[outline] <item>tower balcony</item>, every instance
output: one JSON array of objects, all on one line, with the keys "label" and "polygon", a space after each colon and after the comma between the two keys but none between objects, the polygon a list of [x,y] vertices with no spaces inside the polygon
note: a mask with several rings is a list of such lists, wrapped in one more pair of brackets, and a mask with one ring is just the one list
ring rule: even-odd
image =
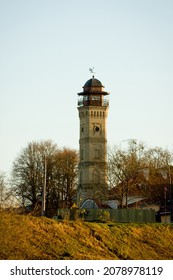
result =
[{"label": "tower balcony", "polygon": [[94,95],[90,96],[89,95],[85,96],[79,96],[78,101],[78,107],[87,106],[101,106],[108,107],[109,105],[109,101],[108,96],[97,95],[93,96]]}]

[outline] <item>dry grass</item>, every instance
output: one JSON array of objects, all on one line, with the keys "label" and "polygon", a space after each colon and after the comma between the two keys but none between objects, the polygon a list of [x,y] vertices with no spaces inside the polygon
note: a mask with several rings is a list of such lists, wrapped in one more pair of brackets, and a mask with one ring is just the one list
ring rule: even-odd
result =
[{"label": "dry grass", "polygon": [[49,260],[72,259],[123,259],[144,259],[156,260],[167,259],[173,259],[173,229],[170,225],[154,224],[125,224],[89,223],[78,221],[74,221],[58,222],[54,220],[40,217],[25,216],[0,212],[0,259],[17,260],[23,260],[44,259]]}]

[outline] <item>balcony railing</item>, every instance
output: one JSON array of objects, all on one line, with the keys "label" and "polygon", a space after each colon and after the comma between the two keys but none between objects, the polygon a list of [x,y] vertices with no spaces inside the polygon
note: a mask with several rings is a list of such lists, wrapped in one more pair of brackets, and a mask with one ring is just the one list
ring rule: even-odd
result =
[{"label": "balcony railing", "polygon": [[106,97],[98,99],[93,99],[95,98],[89,99],[87,99],[83,97],[79,97],[78,101],[78,105],[79,107],[86,106],[102,106],[106,107],[109,106],[109,99]]}]

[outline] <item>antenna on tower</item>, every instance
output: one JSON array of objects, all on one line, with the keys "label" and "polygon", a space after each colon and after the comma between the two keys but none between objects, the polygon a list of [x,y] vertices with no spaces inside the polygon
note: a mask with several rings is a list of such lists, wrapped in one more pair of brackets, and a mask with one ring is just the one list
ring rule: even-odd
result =
[{"label": "antenna on tower", "polygon": [[94,67],[90,68],[89,69],[90,73],[94,74],[93,75],[93,79],[94,78],[95,70],[94,72]]}]

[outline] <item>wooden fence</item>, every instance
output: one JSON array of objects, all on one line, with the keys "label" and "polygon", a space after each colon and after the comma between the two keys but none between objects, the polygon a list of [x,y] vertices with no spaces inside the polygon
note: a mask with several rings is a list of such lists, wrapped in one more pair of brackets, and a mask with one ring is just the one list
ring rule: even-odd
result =
[{"label": "wooden fence", "polygon": [[58,209],[57,218],[60,219],[66,219],[75,220],[79,218],[81,218],[85,221],[92,221],[109,222],[109,221],[121,223],[152,223],[156,221],[155,218],[155,212],[154,210],[142,209],[91,209],[93,208],[87,209],[78,209],[80,210],[73,208],[75,209]]}]

